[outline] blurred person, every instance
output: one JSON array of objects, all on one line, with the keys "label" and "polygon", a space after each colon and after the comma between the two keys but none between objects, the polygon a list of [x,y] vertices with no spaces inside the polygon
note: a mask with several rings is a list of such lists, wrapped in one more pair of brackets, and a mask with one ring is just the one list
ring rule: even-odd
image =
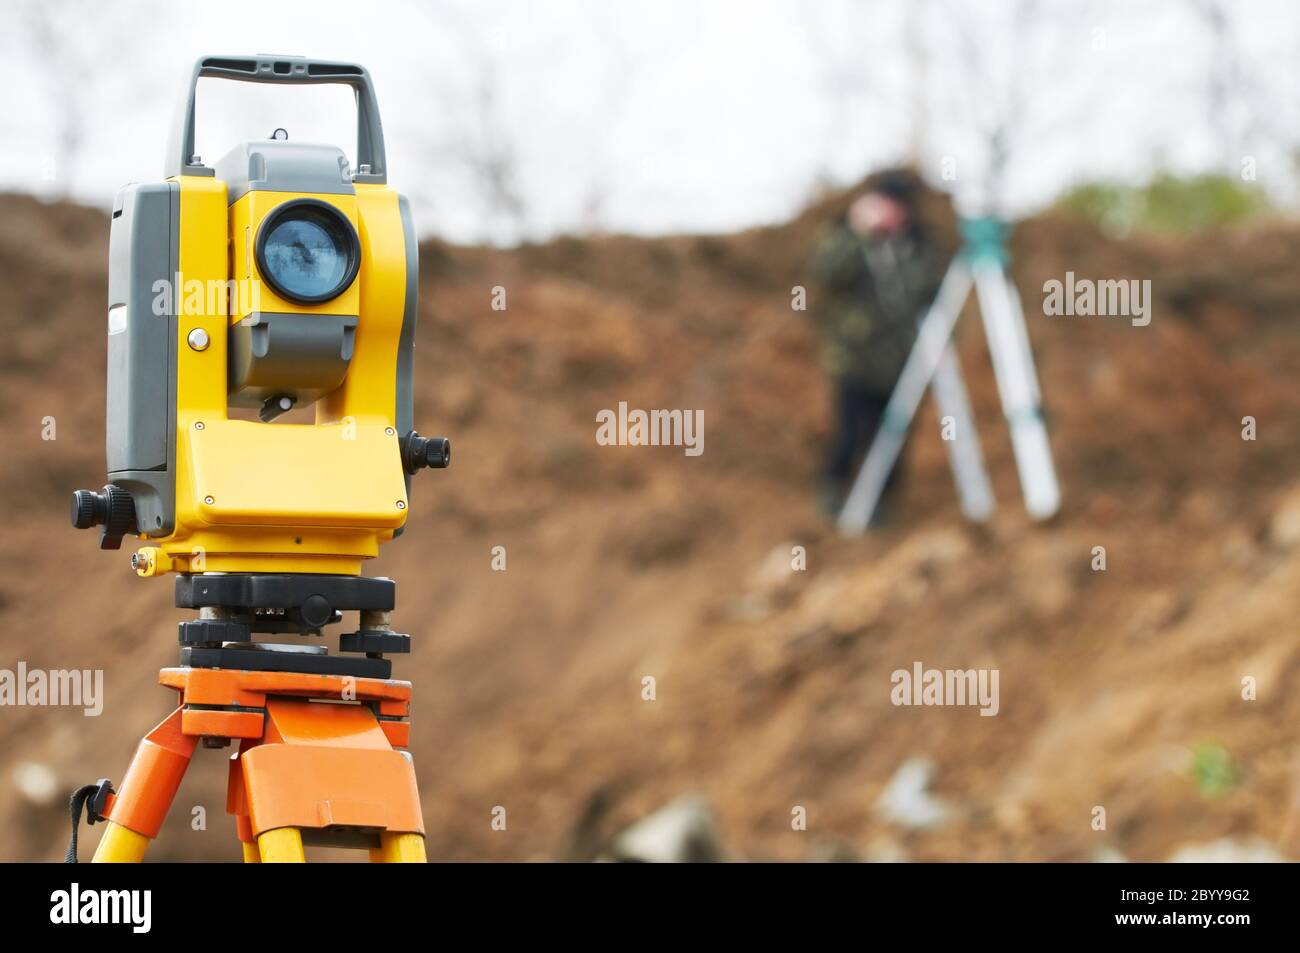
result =
[{"label": "blurred person", "polygon": [[[914,172],[901,168],[876,175],[820,239],[811,265],[815,285],[812,314],[821,338],[823,364],[831,382],[835,421],[821,480],[819,503],[830,518],[837,516],[864,457],[881,424],[886,406],[916,338],[918,321],[935,296],[949,261],[923,221],[921,206],[926,187]],[[899,467],[895,466],[872,522],[876,525],[887,519],[890,502],[897,492]]]}]

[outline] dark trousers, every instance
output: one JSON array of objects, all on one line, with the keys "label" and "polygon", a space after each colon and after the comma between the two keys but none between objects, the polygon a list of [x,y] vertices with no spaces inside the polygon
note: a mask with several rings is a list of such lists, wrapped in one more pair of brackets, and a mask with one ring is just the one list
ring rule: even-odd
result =
[{"label": "dark trousers", "polygon": [[[826,485],[845,490],[855,477],[868,449],[878,430],[890,395],[850,380],[840,379],[833,383],[836,421],[824,474]],[[886,493],[893,486],[898,469],[896,465],[886,485]]]}]

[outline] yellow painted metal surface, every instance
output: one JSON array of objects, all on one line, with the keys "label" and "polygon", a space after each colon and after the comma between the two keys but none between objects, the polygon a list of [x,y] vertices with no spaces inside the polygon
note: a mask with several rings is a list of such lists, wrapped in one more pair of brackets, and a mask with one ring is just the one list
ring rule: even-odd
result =
[{"label": "yellow painted metal surface", "polygon": [[[254,249],[260,227],[267,216],[282,204],[299,199],[313,199],[327,202],[339,210],[359,232],[358,202],[355,196],[254,190],[250,190],[229,206],[230,246],[230,277],[235,281],[234,290],[242,293],[231,297],[228,322],[233,325],[251,312],[347,315],[360,315],[360,291],[363,275],[359,273],[352,285],[338,296],[328,301],[312,304],[304,304],[280,297],[269,284],[264,282],[257,266]],[[362,272],[366,270],[368,262],[364,247],[362,253]]]},{"label": "yellow painted metal surface", "polygon": [[139,863],[143,859],[149,840],[146,836],[110,821],[108,822],[93,859],[93,863]]},{"label": "yellow painted metal surface", "polygon": [[362,272],[358,279],[361,315],[356,334],[352,365],[342,385],[334,392],[323,397],[317,404],[317,423],[325,421],[383,419],[391,424],[396,400],[396,366],[406,296],[406,255],[398,194],[388,186],[357,184],[358,231],[362,252]]},{"label": "yellow painted metal surface", "polygon": [[300,831],[295,828],[280,828],[264,832],[258,838],[258,848],[262,863],[305,863],[305,853]]},{"label": "yellow painted metal surface", "polygon": [[406,495],[397,437],[380,422],[367,424],[273,425],[241,420],[216,420],[188,439],[193,511],[204,524],[219,526],[352,527],[391,531],[403,524]]},{"label": "yellow painted metal surface", "polygon": [[372,853],[372,861],[388,863],[427,863],[424,836],[411,833],[398,833],[382,832],[381,837],[381,845],[378,851]]},{"label": "yellow painted metal surface", "polygon": [[[406,250],[397,193],[386,186],[357,184],[355,196],[251,191],[228,207],[225,183],[212,177],[179,176],[180,202],[176,425],[176,526],[170,537],[152,538],[137,570],[144,576],[176,572],[294,572],[355,574],[405,522],[407,501],[395,422],[397,356],[404,315],[406,288]],[[358,315],[353,354],[344,383],[317,401],[314,424],[267,423],[229,418],[227,384],[227,330],[252,310],[282,313]],[[361,248],[361,269],[350,288],[329,302],[304,306],[281,298],[259,278],[253,249],[259,225],[279,204],[299,198],[315,198],[337,207],[356,228]],[[203,352],[188,347],[187,336],[198,327],[212,342]],[[183,293],[193,282],[204,288],[216,282],[227,290],[221,295]]]}]

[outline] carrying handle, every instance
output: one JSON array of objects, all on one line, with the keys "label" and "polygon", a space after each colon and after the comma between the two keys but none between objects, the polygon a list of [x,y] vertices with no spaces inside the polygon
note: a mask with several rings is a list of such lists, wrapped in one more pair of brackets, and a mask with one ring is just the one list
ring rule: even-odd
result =
[{"label": "carrying handle", "polygon": [[204,56],[195,63],[178,123],[174,124],[165,164],[165,177],[184,175],[213,176],[213,169],[201,164],[195,155],[195,97],[199,78],[216,78],[244,82],[298,85],[341,84],[354,88],[357,105],[357,170],[353,176],[353,181],[386,184],[386,160],[381,122],[370,76],[366,68],[354,63],[312,59],[295,56],[273,56],[261,54],[252,57]]}]

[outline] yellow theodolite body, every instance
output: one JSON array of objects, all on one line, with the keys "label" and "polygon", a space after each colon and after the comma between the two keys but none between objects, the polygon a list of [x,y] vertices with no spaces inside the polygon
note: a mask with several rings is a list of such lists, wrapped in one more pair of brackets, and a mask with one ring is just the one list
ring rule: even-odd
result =
[{"label": "yellow theodolite body", "polygon": [[[354,575],[405,523],[411,473],[420,466],[445,466],[412,430],[411,362],[415,331],[418,249],[408,204],[387,184],[382,135],[369,76],[360,66],[287,57],[206,57],[196,64],[179,141],[172,144],[166,181],[125,187],[115,203],[110,250],[108,421],[109,484],[101,498],[82,490],[73,501],[74,524],[105,524],[101,545],[114,549],[124,534],[150,541],[132,560],[138,573],[322,573]],[[357,167],[335,146],[289,142],[287,135],[244,142],[209,169],[194,152],[193,114],[196,80],[206,75],[253,82],[346,83],[356,90],[358,107]],[[314,405],[314,423],[273,422],[285,409]],[[259,419],[241,419],[237,407],[260,407]]]},{"label": "yellow theodolite body", "polygon": [[[355,197],[251,191],[227,207],[226,186],[218,179],[181,176],[180,185],[180,273],[186,281],[232,283],[234,300],[243,281],[256,282],[258,303],[278,313],[357,315],[353,354],[343,384],[316,401],[314,424],[282,424],[229,418],[227,330],[247,316],[234,309],[189,315],[183,305],[177,332],[176,475],[176,530],[158,545],[172,567],[186,572],[197,555],[206,571],[359,572],[361,558],[371,557],[404,521],[408,496],[398,447],[395,392],[398,346],[402,330],[407,255],[396,193],[387,186],[358,185]],[[354,225],[361,240],[361,269],[350,287],[332,301],[307,306],[283,299],[267,286],[246,247],[268,213],[283,202],[304,196],[332,201]],[[212,344],[201,352],[188,347],[187,339],[195,328],[206,330]]]}]

